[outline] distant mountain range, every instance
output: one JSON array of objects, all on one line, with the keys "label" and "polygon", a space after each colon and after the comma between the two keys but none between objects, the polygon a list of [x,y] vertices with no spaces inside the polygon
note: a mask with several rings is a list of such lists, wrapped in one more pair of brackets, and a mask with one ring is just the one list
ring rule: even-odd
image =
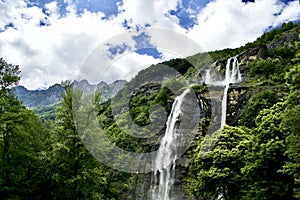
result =
[{"label": "distant mountain range", "polygon": [[64,91],[63,87],[60,84],[56,84],[52,86],[45,90],[29,90],[27,89],[23,86],[17,86],[14,92],[15,92],[16,97],[17,95],[20,101],[21,100],[25,106],[31,108],[35,107],[44,106],[52,104],[59,102],[62,98],[61,95]]},{"label": "distant mountain range", "polygon": [[[64,93],[64,90],[61,84],[55,84],[44,90],[29,90],[27,89],[23,86],[17,86],[15,89],[15,95],[18,96],[19,100],[21,100],[25,106],[31,108],[45,106],[57,103],[57,102],[61,101],[62,97],[62,93]],[[90,84],[87,80],[84,80],[80,81],[74,81],[73,83],[76,87],[81,88],[82,88],[85,93],[91,93],[97,91],[101,92],[105,100],[106,99],[110,98],[113,96],[127,83],[125,80],[118,80],[110,84],[108,84],[104,82],[102,82],[96,85]]]},{"label": "distant mountain range", "polygon": [[[25,106],[32,109],[44,118],[49,118],[53,119],[55,116],[55,110],[58,104],[62,99],[62,95],[64,92],[64,87],[60,84],[55,84],[44,90],[29,90],[22,86],[17,86],[14,91],[15,95],[18,96],[19,100],[22,101]],[[106,82],[101,82],[95,85],[91,84],[86,80],[79,81],[74,81],[73,84],[76,88],[80,88],[85,93],[92,93],[96,91],[101,93],[104,100],[108,99],[114,96],[118,91],[122,89],[127,82],[124,80],[118,80],[110,84],[104,83]]]}]

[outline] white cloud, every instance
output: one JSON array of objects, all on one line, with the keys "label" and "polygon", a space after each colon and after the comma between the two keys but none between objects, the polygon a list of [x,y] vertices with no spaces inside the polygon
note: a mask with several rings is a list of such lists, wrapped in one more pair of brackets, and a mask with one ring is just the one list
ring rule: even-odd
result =
[{"label": "white cloud", "polygon": [[206,50],[211,50],[227,48],[234,48],[243,45],[248,42],[255,40],[259,36],[268,28],[271,26],[275,26],[285,21],[298,19],[300,18],[299,13],[300,8],[298,0],[296,0],[287,6],[285,4],[275,0],[256,0],[255,3],[242,3],[241,0],[217,0],[208,4],[204,10],[199,14],[198,19],[199,25],[195,26],[187,35],[196,41]]},{"label": "white cloud", "polygon": [[300,18],[300,1],[296,0],[295,1],[289,2],[288,6],[284,8],[283,12],[277,17],[274,23],[275,27],[277,25],[283,24],[281,23],[286,22],[293,20],[299,20]]},{"label": "white cloud", "polygon": [[106,80],[108,81],[106,82],[112,82],[117,79],[127,80],[128,81],[133,77],[141,70],[146,68],[152,64],[155,64],[160,62],[162,60],[156,59],[155,59],[151,56],[145,55],[141,55],[133,52],[131,53],[121,57],[114,62],[113,65],[110,66],[105,73],[102,74],[101,79]]},{"label": "white cloud", "polygon": [[118,17],[133,21],[132,22],[131,25],[135,26],[136,25],[140,25],[151,24],[152,27],[180,31],[180,28],[178,24],[178,20],[176,17],[168,15],[168,11],[171,9],[175,9],[177,4],[180,0],[170,0],[166,1],[158,0],[123,0],[123,6],[119,8],[126,11]]},{"label": "white cloud", "polygon": [[[169,20],[171,19],[163,15],[169,9],[163,5],[161,1],[138,1],[124,1],[123,6],[119,8],[127,11],[122,12],[116,17],[114,17],[109,20],[103,20],[104,14],[100,12],[98,13],[91,13],[87,11],[80,15],[76,15],[75,8],[69,1],[68,12],[65,17],[61,17],[56,2],[48,3],[45,7],[49,16],[45,15],[39,7],[32,7],[28,8],[25,3],[14,4],[12,3],[7,4],[1,3],[2,8],[5,4],[6,13],[0,13],[7,18],[2,24],[4,26],[7,22],[12,22],[16,28],[0,33],[0,55],[4,57],[8,62],[20,65],[22,72],[22,78],[20,84],[24,85],[29,89],[34,89],[48,86],[66,79],[73,79],[77,77],[80,67],[91,52],[98,46],[107,40],[125,31],[122,23],[125,19],[133,21],[134,25],[142,25],[149,23],[154,26],[165,28],[180,27],[175,23]],[[158,62],[154,58],[137,54],[128,59],[133,59],[132,61],[128,60],[122,62],[129,63],[134,63],[144,61]],[[45,19],[49,26],[40,27],[40,21]],[[173,3],[176,7],[176,0],[168,2],[169,7]],[[111,77],[120,77],[113,71]],[[149,11],[149,6],[153,8]],[[157,12],[153,13],[154,9]],[[9,17],[7,13],[10,13]]]},{"label": "white cloud", "polygon": [[45,7],[47,10],[47,14],[53,15],[54,14],[60,14],[57,12],[59,12],[58,8],[57,3],[58,2],[55,1],[51,2],[45,5]]},{"label": "white cloud", "polygon": [[[208,4],[198,15],[198,24],[188,32],[179,26],[177,17],[168,15],[168,10],[175,9],[179,0],[162,1],[158,0],[124,0],[119,6],[120,13],[116,16],[108,19],[101,19],[105,16],[102,12],[94,13],[86,11],[80,15],[76,14],[74,5],[69,2],[68,11],[65,17],[60,15],[58,6],[54,1],[46,5],[48,17],[39,7],[27,7],[23,0],[17,1],[0,1],[0,28],[12,22],[15,26],[0,33],[0,56],[10,63],[20,65],[22,72],[21,84],[31,89],[46,87],[63,80],[77,78],[80,67],[95,48],[111,38],[126,31],[122,24],[126,19],[132,27],[148,24],[152,27],[166,29],[183,34],[195,41],[206,50],[212,50],[239,46],[254,40],[264,32],[268,27],[277,25],[290,20],[300,19],[299,12],[300,8],[298,0],[293,1],[286,5],[275,0],[258,0],[254,3],[245,4],[238,0],[215,0]],[[131,71],[137,72],[136,67],[127,67],[131,66],[142,65],[160,61],[149,56],[144,56],[134,53],[115,64],[120,73],[113,71],[107,75],[109,80],[123,76]],[[153,44],[160,46],[162,40],[155,40]],[[41,21],[49,26],[40,26]],[[99,68],[103,67],[98,63],[94,63]],[[171,53],[168,58],[175,57]],[[183,44],[181,48],[186,48]]]},{"label": "white cloud", "polygon": [[18,18],[20,13],[18,12],[17,11],[25,6],[25,3],[22,1],[0,1],[0,14],[1,18],[0,19],[0,27],[4,27],[7,23],[11,22],[11,19]]},{"label": "white cloud", "polygon": [[[34,7],[27,8],[25,4],[18,6],[12,4],[8,5],[11,16],[6,18],[6,22],[1,24],[12,22],[17,29],[10,28],[0,34],[0,55],[6,60],[11,63],[20,65],[22,73],[22,78],[20,84],[24,85],[30,89],[38,88],[48,86],[66,79],[75,79],[80,66],[92,50],[97,46],[112,36],[125,31],[117,20],[108,21],[106,20],[100,20],[104,15],[101,13],[94,13],[86,12],[80,16],[75,15],[75,12],[68,13],[66,17],[60,18],[56,5],[51,3],[46,6],[51,9],[49,18],[44,14],[41,9]],[[45,18],[47,17],[51,25],[39,27],[40,20]]]},{"label": "white cloud", "polygon": [[[162,58],[156,59],[154,57],[147,55],[143,55],[136,53],[137,48],[133,36],[140,35],[140,32],[134,31],[125,33],[112,38],[105,44],[98,46],[88,57],[80,70],[78,78],[80,79],[85,79],[94,84],[103,81],[110,83],[118,79],[123,79],[128,81],[136,75],[141,70],[151,65],[176,57],[185,57],[181,55],[190,55],[193,49],[193,53],[196,53],[195,48],[196,44],[191,44],[192,48],[188,48],[190,51],[179,52],[179,46],[182,47],[182,43],[173,42],[175,41],[184,39],[177,36],[179,35],[169,35],[169,38],[159,38],[159,33],[166,34],[161,36],[167,36],[165,35],[172,32],[168,31],[163,32],[159,29],[150,29],[145,32],[151,39],[151,44],[157,44],[158,50],[162,54]],[[127,47],[122,49],[122,54],[117,53],[120,47],[124,47],[125,46]],[[114,56],[112,57],[108,50],[113,48]],[[142,48],[153,48],[146,45]],[[168,48],[170,44],[172,40],[172,48]]]}]

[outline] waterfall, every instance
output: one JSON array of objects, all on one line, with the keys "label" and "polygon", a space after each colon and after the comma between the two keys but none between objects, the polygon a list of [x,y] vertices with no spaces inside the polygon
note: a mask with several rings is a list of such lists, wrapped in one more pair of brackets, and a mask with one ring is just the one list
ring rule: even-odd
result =
[{"label": "waterfall", "polygon": [[226,121],[227,102],[228,90],[231,83],[238,83],[242,81],[242,79],[239,68],[237,56],[228,59],[226,65],[225,76],[222,81],[217,78],[210,75],[216,72],[211,69],[208,69],[205,74],[204,78],[204,82],[209,85],[217,86],[221,86],[224,87],[223,95],[222,99],[221,126],[222,127],[225,125]]},{"label": "waterfall", "polygon": [[207,70],[205,75],[204,78],[205,76],[204,82],[207,84],[212,84],[213,82],[211,76],[211,70]]},{"label": "waterfall", "polygon": [[166,129],[164,137],[161,139],[159,148],[156,157],[154,161],[154,183],[151,187],[151,200],[169,200],[171,199],[170,195],[170,191],[174,182],[175,175],[176,159],[178,158],[178,154],[182,137],[178,128],[179,128],[181,111],[181,105],[183,101],[184,96],[190,91],[187,88],[181,95],[176,97],[174,102],[172,106],[171,112],[166,123]]},{"label": "waterfall", "polygon": [[[151,200],[171,200],[172,198],[170,194],[171,193],[171,189],[174,183],[176,162],[179,156],[180,147],[182,142],[182,135],[179,126],[181,122],[181,115],[182,113],[181,108],[184,98],[189,91],[189,88],[180,95],[176,97],[172,106],[171,112],[166,123],[166,129],[165,134],[161,140],[159,148],[157,152],[156,156],[153,161],[154,180],[149,192]],[[226,119],[226,115],[228,90],[231,83],[238,83],[242,81],[242,80],[239,68],[237,56],[227,59],[225,77],[221,79],[210,69],[205,72],[204,78],[204,82],[209,85],[218,86],[224,87],[222,102],[221,127],[225,126]]]},{"label": "waterfall", "polygon": [[222,110],[221,123],[221,127],[223,127],[226,123],[226,118],[227,104],[227,100],[229,85],[232,83],[236,83],[241,82],[242,79],[241,76],[239,68],[237,56],[230,58],[227,61],[226,67],[225,76],[223,83],[225,87],[224,86],[224,91],[222,101]]}]

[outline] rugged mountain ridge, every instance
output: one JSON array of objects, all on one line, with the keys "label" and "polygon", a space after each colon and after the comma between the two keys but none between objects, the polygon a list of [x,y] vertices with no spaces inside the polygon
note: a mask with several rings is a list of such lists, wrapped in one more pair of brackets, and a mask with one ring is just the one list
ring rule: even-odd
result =
[{"label": "rugged mountain ridge", "polygon": [[[22,101],[25,106],[35,111],[40,116],[42,120],[49,119],[54,119],[55,115],[56,109],[62,99],[62,95],[65,91],[62,84],[55,84],[44,90],[28,90],[23,86],[17,86],[14,90],[15,95]],[[118,80],[110,84],[104,83],[106,82],[101,82],[95,85],[90,83],[86,80],[76,81],[76,80],[72,83],[75,87],[82,88],[85,93],[101,92],[101,97],[103,101],[104,101],[114,96],[121,89],[122,89],[127,82],[124,80]]]},{"label": "rugged mountain ridge", "polygon": [[61,99],[61,95],[64,91],[63,87],[59,84],[54,84],[56,85],[51,86],[47,89],[43,90],[28,90],[23,86],[17,86],[14,91],[16,96],[18,96],[19,100],[21,100],[25,106],[31,108],[41,106],[45,106],[59,102]]},{"label": "rugged mountain ridge", "polygon": [[[19,100],[21,100],[25,106],[31,108],[47,106],[57,103],[62,100],[61,94],[64,93],[64,89],[62,85],[63,84],[55,84],[44,90],[29,90],[27,89],[23,86],[18,86],[16,87],[14,92],[16,96],[18,96]],[[104,82],[102,82],[96,85],[91,84],[86,80],[82,80],[80,81],[74,81],[74,83],[78,84],[82,87],[84,87],[86,92],[92,92],[97,91],[101,92],[104,98],[107,99],[111,97],[117,93],[120,89],[122,89],[126,82],[126,81],[122,80],[118,80],[110,84],[108,84]]]}]

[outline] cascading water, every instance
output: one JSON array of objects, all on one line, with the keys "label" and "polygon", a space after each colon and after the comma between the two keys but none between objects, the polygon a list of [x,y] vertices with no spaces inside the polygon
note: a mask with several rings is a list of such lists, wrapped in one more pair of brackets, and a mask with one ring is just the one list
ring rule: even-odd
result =
[{"label": "cascading water", "polygon": [[176,97],[174,102],[172,106],[172,109],[167,121],[166,126],[165,136],[161,139],[160,145],[154,163],[154,183],[151,187],[151,200],[169,200],[171,199],[170,195],[170,191],[174,182],[175,174],[176,159],[178,158],[178,154],[180,149],[180,144],[182,141],[182,137],[178,129],[178,125],[180,122],[181,109],[181,105],[183,101],[184,96],[190,91],[187,88],[181,95]]},{"label": "cascading water", "polygon": [[[223,127],[226,123],[226,118],[227,104],[227,100],[229,85],[232,83],[237,83],[242,81],[242,80],[239,68],[237,56],[230,58],[227,60],[225,76],[223,83],[225,87],[224,90],[222,101],[222,110],[221,123],[221,127]],[[231,70],[230,68],[231,66]]]},{"label": "cascading water", "polygon": [[[221,108],[222,106],[221,121],[221,127],[225,126],[226,120],[227,101],[228,91],[229,87],[231,83],[238,83],[242,81],[242,79],[239,68],[237,56],[228,59],[226,65],[225,77],[221,80],[220,79],[215,73],[215,71],[211,70],[212,69],[207,70],[204,76],[204,82],[209,85],[217,86],[221,86],[224,87],[223,95],[222,99],[222,103]],[[214,67],[215,65],[217,63],[214,63]]]}]

